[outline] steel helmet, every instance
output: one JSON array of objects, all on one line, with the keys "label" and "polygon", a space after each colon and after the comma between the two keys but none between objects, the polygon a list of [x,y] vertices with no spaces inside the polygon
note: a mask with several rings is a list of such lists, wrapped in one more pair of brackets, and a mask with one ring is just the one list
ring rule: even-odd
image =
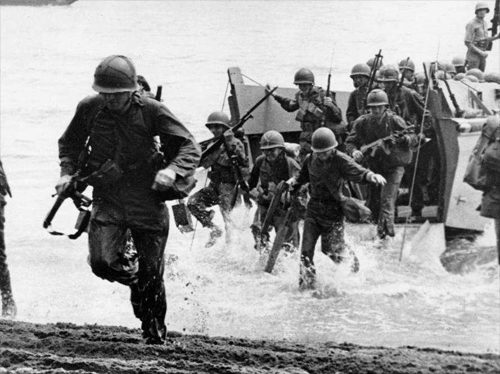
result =
[{"label": "steel helmet", "polygon": [[[375,61],[375,58],[370,58],[367,62],[367,64],[370,68],[371,69],[372,69]],[[383,65],[383,63],[381,59],[379,59],[378,62],[378,66],[375,68],[380,69]]]},{"label": "steel helmet", "polygon": [[444,71],[449,74],[456,74],[457,72],[455,66],[451,63],[448,62],[444,64]]},{"label": "steel helmet", "polygon": [[425,73],[421,72],[420,72],[416,74],[415,75],[416,84],[418,85],[423,85],[425,82]]},{"label": "steel helmet", "polygon": [[463,67],[465,64],[465,58],[460,56],[455,56],[452,60],[451,64],[452,63],[455,67]]},{"label": "steel helmet", "polygon": [[498,127],[500,125],[500,121],[497,115],[491,115],[487,118],[486,125],[487,125],[494,128]]},{"label": "steel helmet", "polygon": [[485,82],[492,82],[500,84],[500,74],[495,72],[490,72],[486,74],[485,74],[484,78]]},{"label": "steel helmet", "polygon": [[94,82],[91,88],[100,93],[115,93],[128,91],[132,92],[138,89],[136,70],[131,60],[125,56],[117,55],[112,55],[105,58],[96,68],[94,76]]},{"label": "steel helmet", "polygon": [[478,80],[480,82],[484,81],[484,76],[483,72],[479,69],[478,68],[475,68],[471,69],[466,72],[466,76],[475,76]]},{"label": "steel helmet", "polygon": [[215,111],[217,112],[213,112],[208,116],[207,121],[205,126],[208,128],[213,125],[221,125],[227,127],[227,129],[230,129],[229,121],[230,122],[228,115],[221,111]]},{"label": "steel helmet", "polygon": [[272,131],[267,131],[262,137],[260,141],[260,149],[263,150],[277,148],[285,148],[284,139],[282,135],[278,132],[274,130],[270,130]]},{"label": "steel helmet", "polygon": [[466,75],[463,79],[463,80],[467,80],[471,82],[479,82],[479,79],[474,75]]},{"label": "steel helmet", "polygon": [[352,68],[350,77],[352,78],[356,76],[364,76],[368,78],[370,78],[371,68],[365,63],[360,63],[353,66],[355,67]]},{"label": "steel helmet", "polygon": [[466,77],[465,73],[457,73],[459,74],[455,75],[454,80],[460,81],[461,80]]},{"label": "steel helmet", "polygon": [[301,69],[297,71],[294,77],[294,84],[298,85],[299,84],[314,84],[314,76],[311,70],[310,70],[306,68],[301,68]]},{"label": "steel helmet", "polygon": [[335,135],[331,129],[325,127],[321,127],[314,132],[312,136],[312,148],[311,146],[312,151],[317,153],[320,152],[325,152],[330,150],[334,148],[338,145]]},{"label": "steel helmet", "polygon": [[442,80],[447,80],[452,78],[449,74],[442,70],[438,70],[436,73],[436,78]]},{"label": "steel helmet", "polygon": [[399,65],[398,65],[400,70],[404,69],[411,70],[413,73],[415,70],[415,66],[414,62],[410,59],[405,59],[400,61]]},{"label": "steel helmet", "polygon": [[488,3],[482,2],[478,2],[475,7],[475,14],[476,12],[476,15],[479,10],[486,9],[488,14],[490,10],[487,4]]},{"label": "steel helmet", "polygon": [[376,106],[389,105],[389,102],[387,94],[383,90],[379,89],[374,89],[368,94],[367,99],[367,106]]},{"label": "steel helmet", "polygon": [[380,68],[380,74],[377,80],[381,82],[388,82],[392,81],[397,82],[399,79],[399,72],[394,65],[387,65]]}]

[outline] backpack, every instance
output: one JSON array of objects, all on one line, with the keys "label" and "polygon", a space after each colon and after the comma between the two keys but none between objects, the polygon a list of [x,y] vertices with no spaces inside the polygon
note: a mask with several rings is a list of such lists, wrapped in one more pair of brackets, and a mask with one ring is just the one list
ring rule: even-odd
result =
[{"label": "backpack", "polygon": [[492,136],[486,148],[485,148],[482,160],[482,165],[486,170],[486,176],[487,182],[489,186],[500,186],[500,126],[498,126]]},{"label": "backpack", "polygon": [[[483,128],[481,134],[474,148],[469,160],[464,177],[464,182],[468,184],[476,190],[487,191],[491,186],[496,173],[497,185],[500,180],[500,166],[498,139],[500,135],[497,131],[500,129],[498,116],[490,116]],[[487,163],[483,159],[488,149]],[[495,174],[495,169],[497,170]]]}]

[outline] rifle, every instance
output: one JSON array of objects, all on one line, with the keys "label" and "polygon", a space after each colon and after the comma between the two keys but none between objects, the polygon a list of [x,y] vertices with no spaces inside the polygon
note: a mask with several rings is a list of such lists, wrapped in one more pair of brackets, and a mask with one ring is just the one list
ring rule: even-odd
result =
[{"label": "rifle", "polygon": [[288,188],[287,182],[283,180],[277,185],[275,193],[267,210],[266,216],[262,224],[261,233],[261,243],[264,244],[268,241],[268,236],[267,234],[269,230],[272,220],[279,205],[281,201],[281,196]]},{"label": "rifle", "polygon": [[159,102],[163,101],[161,100],[162,94],[162,85],[158,85],[160,86],[157,86],[157,92],[156,90],[155,100],[159,101]]},{"label": "rifle", "polygon": [[367,87],[367,90],[365,95],[362,101],[362,108],[366,108],[367,97],[371,90],[375,81],[376,73],[378,69],[378,66],[381,61],[383,57],[381,54],[381,48],[378,53],[378,54],[375,55],[375,58],[373,64],[371,68],[370,77]]},{"label": "rifle", "polygon": [[85,231],[90,220],[90,212],[87,208],[92,204],[92,200],[82,193],[85,189],[87,185],[83,183],[83,180],[79,178],[78,173],[77,173],[72,176],[67,188],[58,195],[56,200],[43,222],[43,228],[47,229],[51,235],[66,235],[51,228],[51,223],[57,212],[67,198],[71,198],[76,207],[80,212],[76,226],[77,230],[75,233],[67,235],[71,239],[76,239]]},{"label": "rifle", "polygon": [[231,164],[232,169],[236,179],[236,182],[230,204],[231,208],[234,208],[238,199],[240,188],[243,192],[243,198],[246,206],[249,210],[252,206],[250,198],[250,190],[248,185],[244,179],[242,174],[238,160],[238,156],[234,152],[229,143],[228,145],[224,137],[223,139],[223,143],[225,151]]},{"label": "rifle", "polygon": [[[491,36],[494,37],[496,36],[498,32],[498,28],[500,20],[500,0],[496,0],[495,2],[495,6],[493,14],[493,17],[491,21],[492,25],[490,29],[488,30],[491,30]],[[487,46],[485,50],[490,51],[492,50],[492,41],[490,41]]]},{"label": "rifle", "polygon": [[412,125],[402,130],[396,131],[389,135],[385,137],[378,139],[375,141],[365,145],[360,148],[360,151],[364,154],[366,154],[368,150],[373,149],[372,152],[371,156],[373,157],[376,150],[376,147],[383,144],[386,140],[397,138],[407,134],[411,131],[416,127]]},{"label": "rifle", "polygon": [[[289,225],[291,221],[295,218],[294,210],[295,210],[300,189],[296,189],[293,194],[284,218],[277,230],[272,247],[269,254],[268,261],[265,268],[265,272],[271,273],[273,269],[280,251],[282,247],[284,241],[289,231]],[[278,193],[274,196],[277,197],[279,202],[281,200],[281,196],[286,190],[278,194]],[[289,186],[285,183],[284,186],[288,189]]]},{"label": "rifle", "polygon": [[461,118],[463,117],[464,111],[460,108],[455,96],[450,87],[448,81],[447,83],[446,76],[444,80],[446,86],[451,100],[456,112],[456,117]]},{"label": "rifle", "polygon": [[[327,82],[327,87],[325,95],[325,99],[327,96],[328,98],[330,93],[331,75],[332,67],[332,63],[331,61]],[[323,127],[326,126],[326,112],[324,118],[323,116],[322,125]],[[332,62],[333,60],[333,53],[332,55]]]},{"label": "rifle", "polygon": [[[278,87],[276,87],[271,90],[267,92],[265,96],[260,100],[250,109],[244,114],[236,125],[232,127],[231,131],[235,132],[241,128],[248,119],[252,118],[251,113],[265,101],[266,101],[269,96],[271,96]],[[204,151],[202,153],[200,161],[200,164],[212,153],[220,148],[224,141],[224,137],[222,134],[217,140]]]}]

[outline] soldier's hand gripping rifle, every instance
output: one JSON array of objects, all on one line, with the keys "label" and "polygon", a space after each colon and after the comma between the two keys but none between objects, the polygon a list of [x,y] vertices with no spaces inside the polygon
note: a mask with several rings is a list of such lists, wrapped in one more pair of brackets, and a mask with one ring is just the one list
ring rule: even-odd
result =
[{"label": "soldier's hand gripping rifle", "polygon": [[90,218],[90,212],[87,208],[92,204],[92,200],[82,193],[87,185],[79,177],[77,173],[72,176],[68,185],[62,192],[58,194],[55,202],[43,222],[43,227],[52,235],[66,235],[63,233],[52,229],[51,225],[52,221],[60,207],[67,198],[71,198],[80,213],[77,223],[77,230],[75,233],[67,235],[70,239],[77,239],[87,228]]},{"label": "soldier's hand gripping rifle", "polygon": [[[488,30],[491,30],[491,37],[493,37],[497,36],[499,23],[500,23],[500,0],[496,0],[495,2],[495,6],[492,20],[491,21],[492,27]],[[490,51],[492,50],[492,41],[490,41],[487,46],[485,50]]]},{"label": "soldier's hand gripping rifle", "polygon": [[[271,90],[267,91],[266,95],[260,100],[250,109],[244,114],[236,125],[230,129],[235,133],[244,125],[244,123],[252,117],[251,113],[272,95],[276,91],[278,87],[276,87]],[[219,149],[224,142],[224,136],[222,135],[206,149],[202,153],[200,161],[201,165],[205,159],[214,152]]]},{"label": "soldier's hand gripping rifle", "polygon": [[367,99],[368,95],[373,88],[374,83],[375,83],[376,74],[378,69],[378,66],[382,61],[383,56],[381,54],[381,48],[378,53],[375,57],[373,64],[371,68],[369,82],[368,80],[367,90],[362,100],[362,108],[366,108]]},{"label": "soldier's hand gripping rifle", "polygon": [[414,130],[415,126],[411,125],[404,129],[399,131],[396,131],[389,135],[368,144],[364,145],[359,150],[365,155],[371,150],[370,157],[374,157],[375,153],[378,148],[382,148],[385,153],[389,154],[389,151],[385,145],[386,141],[392,140],[396,141],[399,138],[405,135],[409,134]]}]

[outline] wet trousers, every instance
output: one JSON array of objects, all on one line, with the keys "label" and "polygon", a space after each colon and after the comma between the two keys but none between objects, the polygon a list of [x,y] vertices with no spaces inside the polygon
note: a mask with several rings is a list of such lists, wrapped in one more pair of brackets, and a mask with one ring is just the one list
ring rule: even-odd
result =
[{"label": "wet trousers", "polygon": [[213,212],[207,209],[218,204],[226,226],[226,233],[230,222],[231,202],[233,197],[235,185],[234,183],[220,183],[216,184],[212,183],[208,186],[198,191],[189,197],[187,205],[190,212],[204,227],[208,227],[212,226]]},{"label": "wet trousers", "polygon": [[[119,210],[109,206],[101,206],[95,203],[92,213],[89,231],[89,256],[88,260],[94,274],[111,282],[115,281],[131,287],[135,315],[142,321],[143,338],[151,339],[157,343],[163,341],[166,336],[166,330],[165,319],[167,308],[165,288],[163,279],[165,263],[164,256],[168,233],[168,212],[166,206],[163,207],[163,219],[167,223],[166,228],[159,230],[152,230],[129,223]],[[124,256],[128,235],[132,236],[138,256],[130,257]]]},{"label": "wet trousers", "polygon": [[4,235],[4,225],[5,221],[4,210],[5,202],[2,195],[0,198],[0,288],[2,300],[11,299],[12,297],[12,292],[10,274],[7,263],[6,249]]},{"label": "wet trousers", "polygon": [[313,289],[315,286],[316,273],[313,260],[316,243],[321,235],[321,251],[330,258],[333,262],[338,263],[342,262],[346,253],[347,246],[344,239],[344,218],[338,202],[333,201],[329,204],[312,199],[308,204],[304,223],[301,253],[300,276],[299,283],[300,289]]},{"label": "wet trousers", "polygon": [[383,239],[386,235],[395,236],[394,226],[395,210],[395,204],[399,188],[404,172],[404,167],[398,166],[381,172],[375,171],[379,173],[386,179],[387,183],[383,186],[372,184],[370,183],[367,206],[371,209],[374,220],[378,220],[377,227],[378,235]]},{"label": "wet trousers", "polygon": [[[261,231],[262,225],[266,217],[268,211],[268,207],[259,204],[256,211],[254,216],[254,220],[251,226],[251,229],[257,244],[260,244]],[[295,247],[299,247],[299,239],[298,220],[288,222],[290,223],[286,226],[287,230],[287,235],[285,236],[284,243],[288,243]],[[270,225],[277,232],[279,228],[282,224],[285,217],[286,212],[277,209],[274,216],[272,218]],[[266,241],[269,241],[269,233],[265,233],[265,237]]]}]

